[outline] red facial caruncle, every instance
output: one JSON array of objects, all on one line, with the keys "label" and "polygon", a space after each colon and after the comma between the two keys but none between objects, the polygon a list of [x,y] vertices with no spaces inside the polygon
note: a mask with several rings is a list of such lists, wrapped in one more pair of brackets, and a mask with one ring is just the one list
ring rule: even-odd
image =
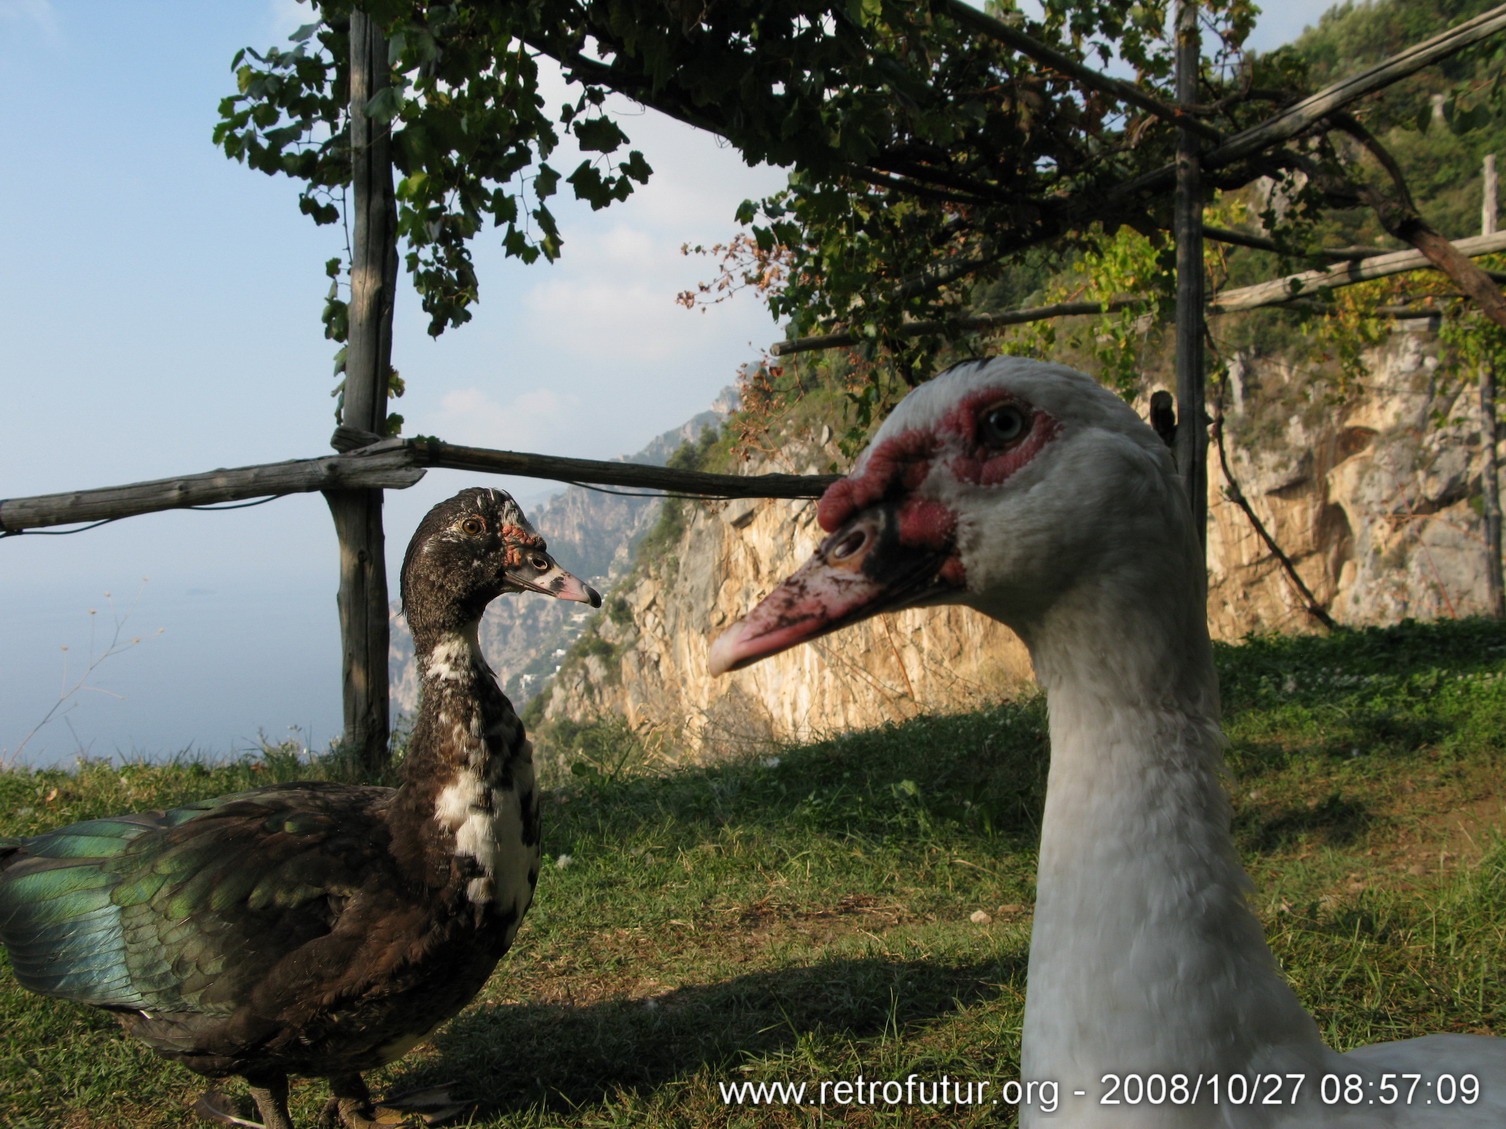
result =
[{"label": "red facial caruncle", "polygon": [[909,430],[884,441],[871,450],[862,474],[839,480],[826,490],[818,503],[817,520],[828,534],[845,522],[851,515],[898,490],[909,492],[918,488],[929,472],[931,459],[938,449],[937,436],[927,431]]},{"label": "red facial caruncle", "polygon": [[499,534],[506,546],[506,566],[512,568],[522,566],[526,550],[533,549],[544,549],[545,541],[543,537],[522,527],[510,524],[505,524],[500,527]]}]

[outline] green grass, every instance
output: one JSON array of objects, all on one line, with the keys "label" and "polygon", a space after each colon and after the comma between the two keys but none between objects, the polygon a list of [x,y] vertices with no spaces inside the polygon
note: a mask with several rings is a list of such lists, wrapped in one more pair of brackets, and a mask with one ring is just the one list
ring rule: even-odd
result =
[{"label": "green grass", "polygon": [[[635,772],[590,752],[584,772],[562,772],[545,798],[546,860],[536,905],[483,996],[427,1044],[372,1080],[378,1093],[452,1079],[476,1098],[476,1126],[800,1126],[830,1116],[851,1124],[960,1125],[1008,1122],[1003,1108],[725,1106],[718,1083],[924,1078],[1000,1082],[1016,1076],[1036,841],[1045,768],[1044,705],[1035,699],[955,717],[933,717],[724,764],[665,773]],[[1238,839],[1274,949],[1331,1042],[1339,1047],[1444,1030],[1506,1034],[1505,848],[1500,838],[1506,722],[1506,633],[1496,624],[1468,622],[1349,633],[1332,638],[1262,638],[1221,650]],[[201,1081],[124,1040],[104,1015],[25,994],[0,970],[0,1123],[12,1128],[185,1126]],[[112,811],[155,806],[286,777],[293,765],[250,761],[218,769],[188,764],[0,774],[0,809],[11,834]],[[320,1084],[295,1085],[295,1117],[311,1125],[325,1096]]]}]

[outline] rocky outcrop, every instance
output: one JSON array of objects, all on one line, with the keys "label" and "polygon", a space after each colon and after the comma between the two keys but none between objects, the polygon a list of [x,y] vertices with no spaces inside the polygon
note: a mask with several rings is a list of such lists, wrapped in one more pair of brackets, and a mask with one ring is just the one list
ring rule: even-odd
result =
[{"label": "rocky outcrop", "polygon": [[[920,712],[964,708],[1013,692],[1030,679],[1028,657],[1011,632],[966,609],[922,609],[881,617],[716,680],[705,674],[709,641],[805,559],[819,539],[812,503],[771,501],[689,504],[681,537],[655,560],[641,561],[614,594],[614,613],[593,620],[590,646],[579,647],[553,678],[544,719],[620,717],[664,748],[705,755],[899,720]],[[1226,442],[1232,477],[1317,598],[1339,622],[1354,625],[1472,614],[1483,611],[1483,559],[1478,512],[1480,449],[1472,378],[1440,367],[1428,337],[1403,332],[1373,356],[1366,385],[1341,398],[1301,370],[1278,363],[1240,363],[1232,375]],[[1232,484],[1210,451],[1209,614],[1215,636],[1230,640],[1258,630],[1304,631],[1316,626],[1269,550],[1227,494]],[[821,470],[842,457],[830,446],[797,436],[783,447],[777,469]]]},{"label": "rocky outcrop", "polygon": [[[1318,600],[1339,623],[1353,626],[1479,614],[1485,611],[1484,553],[1479,508],[1482,449],[1475,377],[1440,364],[1428,335],[1398,332],[1386,347],[1371,355],[1365,387],[1339,400],[1328,385],[1280,363],[1234,365],[1226,447],[1233,478]],[[1300,631],[1314,627],[1299,597],[1243,513],[1226,497],[1230,483],[1215,455],[1210,458],[1209,614],[1216,636],[1230,639],[1261,630]]]}]

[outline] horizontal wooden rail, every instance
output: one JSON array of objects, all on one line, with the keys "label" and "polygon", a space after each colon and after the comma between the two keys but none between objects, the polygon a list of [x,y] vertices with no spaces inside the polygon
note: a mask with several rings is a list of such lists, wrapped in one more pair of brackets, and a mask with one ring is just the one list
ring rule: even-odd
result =
[{"label": "horizontal wooden rail", "polygon": [[22,530],[83,522],[105,521],[169,509],[208,505],[293,493],[354,488],[404,488],[422,479],[424,472],[406,452],[383,450],[232,468],[118,486],[47,495],[0,500],[0,533],[15,533]]},{"label": "horizontal wooden rail", "polygon": [[[1420,251],[1408,250],[1378,255],[1328,268],[1311,270],[1225,292],[1209,302],[1209,312],[1230,312],[1277,304],[1296,298],[1311,296],[1314,292],[1341,287],[1420,269],[1432,269],[1432,264]],[[1465,256],[1473,257],[1506,251],[1506,232],[1455,240],[1454,247]]]},{"label": "horizontal wooden rail", "polygon": [[566,482],[628,487],[710,498],[742,498],[757,497],[798,499],[818,497],[839,475],[762,474],[746,476],[697,472],[625,462],[590,460],[462,446],[431,439],[400,440],[412,447],[423,465],[543,478]]},{"label": "horizontal wooden rail", "polygon": [[0,500],[0,535],[59,525],[105,521],[157,511],[219,504],[300,492],[365,488],[402,489],[419,482],[429,466],[623,487],[708,498],[774,497],[796,499],[817,497],[838,477],[774,474],[745,476],[704,473],[622,462],[568,458],[455,445],[432,439],[386,439],[339,455],[234,468],[105,488]]},{"label": "horizontal wooden rail", "polygon": [[[1320,292],[1419,269],[1435,269],[1421,251],[1367,252],[1345,250],[1346,257],[1361,256],[1333,267],[1303,272],[1224,292],[1208,302],[1207,313],[1211,315],[1279,305]],[[977,331],[1062,317],[1107,313],[1150,302],[1150,295],[1119,296],[1104,302],[1067,302],[988,314],[907,323],[896,329],[896,336],[907,337],[936,333]],[[779,341],[770,348],[773,355],[784,356],[800,352],[853,346],[863,339],[855,333],[838,333]],[[1506,251],[1506,232],[1455,240],[1454,245],[1463,255],[1474,257]],[[1396,316],[1389,308],[1385,313]]]}]

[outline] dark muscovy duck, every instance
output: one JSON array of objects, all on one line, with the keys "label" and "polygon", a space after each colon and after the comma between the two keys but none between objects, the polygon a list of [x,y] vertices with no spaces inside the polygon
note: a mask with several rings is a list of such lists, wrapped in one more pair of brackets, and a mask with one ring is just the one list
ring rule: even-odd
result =
[{"label": "dark muscovy duck", "polygon": [[[325,1077],[333,1094],[325,1115],[353,1127],[377,1124],[361,1073],[398,1058],[471,1000],[509,946],[532,897],[538,870],[539,826],[531,747],[479,650],[476,627],[487,604],[502,593],[527,591],[600,605],[600,594],[557,566],[513,499],[499,490],[469,489],[430,510],[406,551],[400,583],[421,680],[420,709],[398,789],[319,782],[274,785],[155,812],[92,820],[27,839],[0,839],[0,935],[20,984],[31,990],[104,1008],[156,1052],[210,1077],[244,1076],[267,1129],[293,1129],[286,1101],[288,1075]],[[202,1100],[199,1112],[230,1124],[247,1124]]]}]

